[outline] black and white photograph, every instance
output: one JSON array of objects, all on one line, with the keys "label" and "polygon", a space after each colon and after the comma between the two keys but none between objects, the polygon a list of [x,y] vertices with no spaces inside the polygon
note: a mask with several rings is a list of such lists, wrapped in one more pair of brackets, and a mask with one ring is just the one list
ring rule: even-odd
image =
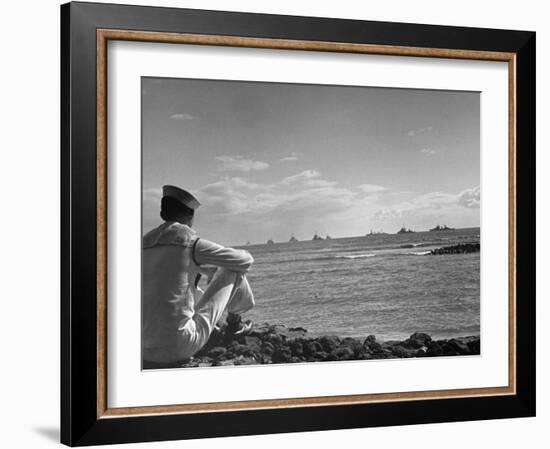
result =
[{"label": "black and white photograph", "polygon": [[[42,425],[36,412],[59,421],[59,441],[70,446],[140,443],[177,445],[179,440],[242,442],[246,438],[276,447],[302,433],[306,438],[289,445],[329,447],[355,441],[385,442],[404,431],[400,442],[408,446],[449,443],[467,448],[488,437],[505,448],[522,446],[525,435],[540,435],[538,373],[537,281],[537,137],[537,32],[540,24],[517,8],[500,13],[454,9],[451,17],[433,8],[409,8],[410,4],[374,5],[347,14],[343,4],[327,10],[251,7],[201,9],[205,5],[135,5],[71,2],[57,10],[60,93],[60,127],[43,126],[59,134],[61,158],[52,157],[60,174],[29,157],[7,190],[28,214],[14,214],[52,240],[45,213],[28,215],[29,209],[55,211],[37,171],[58,182],[60,189],[59,308],[44,308],[59,311],[59,354],[22,350],[20,334],[30,330],[11,318],[16,351],[29,359],[5,358],[29,372],[52,361],[57,388],[43,388],[52,378],[37,383],[46,394],[54,393],[58,414],[35,403],[42,393],[33,390],[25,425]],[[36,251],[22,251],[17,232],[10,238],[25,270],[14,291],[34,284],[29,272]],[[42,119],[29,128],[29,114],[23,114],[28,131],[16,137],[30,136],[43,153]],[[40,39],[25,54],[41,56]],[[21,442],[21,426],[14,426],[13,436]],[[470,426],[471,432],[451,432],[457,426]]]},{"label": "black and white photograph", "polygon": [[477,356],[480,352],[480,92],[171,78],[142,77],[142,369],[154,369],[434,357]]}]

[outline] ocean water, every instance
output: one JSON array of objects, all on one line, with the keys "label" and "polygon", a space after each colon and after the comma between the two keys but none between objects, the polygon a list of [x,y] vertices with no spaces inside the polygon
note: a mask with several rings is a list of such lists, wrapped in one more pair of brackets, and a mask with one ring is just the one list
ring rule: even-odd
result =
[{"label": "ocean water", "polygon": [[479,242],[479,227],[457,230],[394,235],[378,235],[317,241],[306,241],[245,246],[256,259],[248,278],[255,295],[256,307],[245,317],[260,322],[264,321],[304,327],[313,335],[332,335],[362,337],[372,334],[383,340],[404,338],[415,332],[424,332],[438,338],[480,334],[480,253],[431,256],[426,254],[432,249],[459,243]]}]

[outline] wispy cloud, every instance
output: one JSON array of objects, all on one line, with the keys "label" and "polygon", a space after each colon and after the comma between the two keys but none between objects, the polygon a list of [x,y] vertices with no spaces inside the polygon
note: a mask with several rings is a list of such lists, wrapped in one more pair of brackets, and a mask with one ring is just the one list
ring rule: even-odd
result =
[{"label": "wispy cloud", "polygon": [[162,195],[162,188],[158,187],[160,188],[147,188],[143,190],[143,201],[152,201],[156,202],[160,201],[160,199]]},{"label": "wispy cloud", "polygon": [[414,137],[418,135],[427,133],[432,131],[433,129],[432,125],[427,127],[425,127],[414,129],[409,130],[405,132],[409,137]]},{"label": "wispy cloud", "polygon": [[205,213],[214,213],[218,215],[252,214],[256,216],[260,214],[284,214],[291,211],[313,211],[317,208],[322,207],[324,212],[344,209],[350,205],[350,200],[357,195],[348,189],[338,186],[336,182],[322,178],[320,173],[315,170],[306,170],[298,174],[286,177],[276,182],[267,184],[255,183],[240,177],[228,177],[223,180],[203,186],[198,192],[203,200]]},{"label": "wispy cloud", "polygon": [[145,188],[142,193],[143,219],[144,230],[147,231],[158,225],[160,208],[162,193],[162,187],[156,188]]},{"label": "wispy cloud", "polygon": [[297,152],[293,152],[289,155],[281,158],[280,161],[285,162],[292,161],[296,161],[301,153]]},{"label": "wispy cloud", "polygon": [[236,171],[247,172],[267,169],[270,165],[266,162],[243,158],[242,156],[219,156],[214,159],[220,162],[218,169],[220,171]]},{"label": "wispy cloud", "polygon": [[383,186],[371,184],[362,184],[356,187],[360,190],[360,191],[369,195],[374,194],[376,194],[390,190],[388,188]]},{"label": "wispy cloud", "polygon": [[461,192],[459,195],[458,203],[462,206],[468,208],[480,208],[480,186],[471,189],[467,189]]},{"label": "wispy cloud", "polygon": [[464,214],[464,208],[479,208],[479,201],[480,195],[479,186],[473,188],[464,190],[458,193],[432,192],[419,195],[413,197],[407,201],[403,201],[387,207],[383,207],[379,209],[374,213],[373,218],[379,222],[394,222],[397,220],[402,220],[408,223],[424,222],[436,217],[440,218],[451,217],[457,218]]},{"label": "wispy cloud", "polygon": [[422,148],[420,151],[420,153],[427,155],[432,155],[436,154],[437,151],[435,149],[429,148]]},{"label": "wispy cloud", "polygon": [[191,120],[195,119],[195,117],[187,113],[177,113],[170,115],[169,119],[183,121],[187,120]]},{"label": "wispy cloud", "polygon": [[303,183],[303,182],[320,176],[320,173],[318,171],[309,169],[311,170],[305,170],[300,173],[286,177],[281,180],[281,184],[288,185],[298,183]]}]

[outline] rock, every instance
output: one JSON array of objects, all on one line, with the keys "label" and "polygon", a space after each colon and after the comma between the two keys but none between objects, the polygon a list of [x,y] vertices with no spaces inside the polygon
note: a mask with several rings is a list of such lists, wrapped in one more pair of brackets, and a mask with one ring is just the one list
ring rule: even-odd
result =
[{"label": "rock", "polygon": [[239,339],[239,343],[251,347],[257,347],[259,348],[261,346],[262,342],[261,338],[257,336],[251,336],[245,335],[247,336],[243,336]]},{"label": "rock", "polygon": [[479,341],[481,337],[477,336],[465,336],[463,337],[457,337],[456,339],[464,343],[468,344],[472,342]]},{"label": "rock", "polygon": [[459,244],[435,249],[430,252],[431,255],[460,254],[480,252],[480,243],[465,243],[463,244]]},{"label": "rock", "polygon": [[378,342],[377,341],[375,336],[373,335],[369,335],[365,340],[363,344],[363,346],[369,350],[369,352],[373,352],[375,353],[380,352],[382,351],[382,347],[380,343]]},{"label": "rock", "polygon": [[282,336],[276,333],[269,333],[264,337],[264,341],[268,341],[274,345],[275,346],[280,345],[283,341],[283,340]]},{"label": "rock", "polygon": [[198,367],[200,363],[198,360],[190,360],[186,362],[183,362],[179,367],[185,368],[192,367]]},{"label": "rock", "polygon": [[373,351],[368,347],[363,345],[358,348],[355,353],[355,357],[359,360],[369,359],[372,358]]},{"label": "rock", "polygon": [[422,357],[426,356],[427,350],[427,348],[428,347],[424,346],[414,352],[414,357]]},{"label": "rock", "polygon": [[[244,335],[235,335],[222,324],[221,331],[214,332],[208,344],[190,359],[162,365],[161,367],[200,367],[284,363],[381,359],[469,355],[480,353],[480,336],[461,337],[435,341],[426,333],[416,332],[403,341],[398,340],[378,342],[375,335],[370,335],[362,341],[356,338],[348,337],[342,338],[332,335],[313,337],[307,335],[307,330],[301,327],[288,327],[266,323],[255,324],[250,332]],[[159,368],[156,364],[144,363],[145,369]]]},{"label": "rock", "polygon": [[303,355],[303,345],[301,341],[293,341],[290,345],[290,349],[293,355],[298,357]]},{"label": "rock", "polygon": [[255,323],[257,324],[253,324],[253,328],[249,331],[247,335],[262,338],[264,338],[266,334],[272,332],[273,326],[272,326],[267,323],[259,323],[261,324]]},{"label": "rock", "polygon": [[364,345],[369,345],[377,342],[376,337],[375,335],[371,335],[367,336],[364,342]]},{"label": "rock", "polygon": [[317,352],[312,358],[317,361],[320,360],[324,360],[327,358],[329,354],[328,353],[321,350],[322,351]]},{"label": "rock", "polygon": [[385,351],[385,350],[380,343],[377,342],[370,346],[371,351],[375,354],[379,354]]},{"label": "rock", "polygon": [[358,354],[356,354],[354,360],[369,360],[373,358],[372,353],[366,352],[367,351],[363,351]]},{"label": "rock", "polygon": [[261,352],[265,354],[271,355],[273,353],[274,349],[273,345],[269,342],[265,342],[262,346],[261,348]]},{"label": "rock", "polygon": [[208,351],[209,358],[210,357],[217,359],[223,356],[227,353],[227,349],[225,347],[221,347],[217,346],[219,347],[214,347]]},{"label": "rock", "polygon": [[336,349],[335,349],[331,354],[335,355],[337,360],[349,360],[354,358],[355,354],[354,350],[352,348],[348,347],[340,347]]},{"label": "rock", "polygon": [[468,355],[470,354],[470,350],[467,344],[460,341],[460,340],[456,339],[452,339],[448,341],[448,345],[452,347],[458,354],[464,355]]},{"label": "rock", "polygon": [[269,355],[262,354],[260,358],[260,363],[263,364],[273,364],[271,356]]},{"label": "rock", "polygon": [[214,359],[208,356],[201,356],[200,358],[196,359],[193,360],[196,361],[199,363],[212,363]]},{"label": "rock", "polygon": [[239,365],[250,365],[257,364],[258,362],[255,358],[251,357],[247,357],[241,356],[234,360],[234,365],[238,366]]},{"label": "rock", "polygon": [[348,337],[342,340],[340,344],[340,347],[345,347],[349,348],[354,352],[352,353],[356,354],[360,353],[363,346],[360,341],[354,338]]},{"label": "rock", "polygon": [[408,358],[413,357],[415,351],[411,351],[411,350],[406,348],[403,346],[399,345],[395,345],[390,350],[393,355],[398,357],[401,358]]},{"label": "rock", "polygon": [[271,358],[273,363],[286,363],[290,361],[292,356],[291,352],[287,349],[278,349],[273,352],[273,353]]},{"label": "rock", "polygon": [[294,328],[284,328],[279,330],[278,332],[284,340],[288,341],[292,341],[296,339],[303,339],[305,336],[307,332],[305,329],[298,327]]},{"label": "rock", "polygon": [[251,348],[243,344],[235,343],[234,343],[229,346],[228,350],[235,355],[245,355],[250,353],[251,352]]},{"label": "rock", "polygon": [[405,342],[404,346],[409,348],[418,349],[424,346],[428,346],[433,339],[428,334],[416,332],[411,335]]},{"label": "rock", "polygon": [[212,366],[232,366],[234,365],[234,361],[232,360],[226,360],[222,361],[218,360],[219,361],[215,361]]},{"label": "rock", "polygon": [[435,356],[439,356],[443,355],[443,349],[439,343],[435,341],[432,341],[428,346],[428,350],[426,351],[426,355],[431,357]]},{"label": "rock", "polygon": [[377,359],[387,359],[396,358],[392,351],[391,350],[382,348],[380,351],[376,352],[372,358]]},{"label": "rock", "polygon": [[443,353],[442,355],[447,356],[452,356],[459,355],[458,351],[451,345],[446,341],[439,341],[438,343],[440,344],[442,349]]},{"label": "rock", "polygon": [[339,345],[340,341],[339,337],[335,336],[323,336],[318,339],[319,342],[323,348],[326,352],[330,352],[332,351]]},{"label": "rock", "polygon": [[323,347],[322,346],[318,341],[314,340],[306,342],[303,345],[303,354],[307,357],[311,357],[318,353],[323,351]]},{"label": "rock", "polygon": [[468,342],[468,346],[472,355],[479,355],[480,353],[480,342],[479,338],[476,340],[475,340]]}]

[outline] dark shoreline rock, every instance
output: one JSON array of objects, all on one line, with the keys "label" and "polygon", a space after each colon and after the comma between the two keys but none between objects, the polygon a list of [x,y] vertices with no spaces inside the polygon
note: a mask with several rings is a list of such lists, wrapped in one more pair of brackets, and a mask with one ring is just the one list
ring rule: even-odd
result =
[{"label": "dark shoreline rock", "polygon": [[304,328],[290,328],[280,325],[272,325],[268,323],[261,323],[253,326],[252,330],[245,335],[234,335],[222,329],[214,333],[205,347],[190,359],[168,365],[156,366],[145,364],[144,369],[153,368],[198,367],[293,363],[382,359],[470,355],[480,355],[480,336],[474,336],[435,340],[425,333],[415,333],[403,341],[378,341],[373,334],[363,339],[348,337],[342,338],[331,335],[317,337],[309,336]]},{"label": "dark shoreline rock", "polygon": [[449,246],[443,247],[435,249],[430,252],[431,255],[461,254],[472,253],[480,252],[480,243],[465,243]]}]

